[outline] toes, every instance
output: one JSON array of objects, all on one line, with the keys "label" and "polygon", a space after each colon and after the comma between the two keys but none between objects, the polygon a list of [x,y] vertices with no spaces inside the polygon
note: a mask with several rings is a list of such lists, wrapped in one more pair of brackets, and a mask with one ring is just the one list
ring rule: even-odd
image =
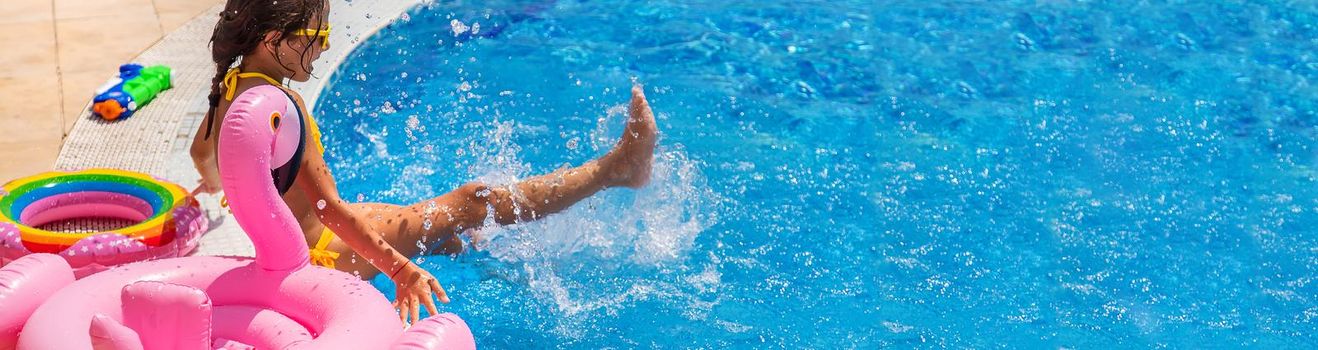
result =
[{"label": "toes", "polygon": [[648,102],[641,86],[636,84],[632,89],[632,98],[631,103],[633,118],[639,118],[641,113],[644,113],[648,108]]},{"label": "toes", "polygon": [[632,87],[632,98],[630,102],[630,108],[625,131],[622,143],[626,144],[628,140],[637,140],[642,142],[641,145],[653,143],[653,137],[656,133],[656,128],[653,114],[646,98],[643,85],[635,84]]}]

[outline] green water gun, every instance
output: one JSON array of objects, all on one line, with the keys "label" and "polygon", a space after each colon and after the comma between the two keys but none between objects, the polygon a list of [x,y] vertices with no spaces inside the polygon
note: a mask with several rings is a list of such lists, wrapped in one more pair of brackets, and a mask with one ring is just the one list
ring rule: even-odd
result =
[{"label": "green water gun", "polygon": [[119,76],[111,80],[97,90],[97,95],[94,99],[92,109],[94,114],[106,120],[112,120],[131,117],[135,111],[148,104],[161,92],[172,87],[171,82],[171,68],[161,65],[149,67],[129,63],[121,66]]}]

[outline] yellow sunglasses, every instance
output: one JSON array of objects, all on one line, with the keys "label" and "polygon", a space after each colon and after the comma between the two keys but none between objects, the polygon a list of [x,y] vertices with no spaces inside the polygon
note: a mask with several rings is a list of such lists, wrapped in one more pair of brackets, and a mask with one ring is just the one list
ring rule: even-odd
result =
[{"label": "yellow sunglasses", "polygon": [[295,33],[295,35],[302,36],[319,37],[322,42],[322,49],[327,49],[329,45],[328,38],[330,33],[331,27],[327,23],[325,29],[303,29]]}]

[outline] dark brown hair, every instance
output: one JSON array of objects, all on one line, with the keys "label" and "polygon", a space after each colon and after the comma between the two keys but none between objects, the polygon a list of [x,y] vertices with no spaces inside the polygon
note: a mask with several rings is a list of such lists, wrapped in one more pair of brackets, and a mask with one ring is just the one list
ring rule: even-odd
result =
[{"label": "dark brown hair", "polygon": [[[207,128],[205,138],[209,138],[214,119],[214,115],[224,91],[223,82],[225,74],[241,57],[254,51],[265,38],[265,34],[272,31],[280,33],[278,40],[282,40],[303,29],[309,29],[308,25],[319,14],[325,5],[325,0],[227,0],[223,11],[221,12],[210,41],[213,62],[217,65],[208,99],[209,109],[206,119]],[[307,53],[312,45],[308,45],[308,49],[303,51],[300,64],[309,72],[311,63],[307,59]]]}]

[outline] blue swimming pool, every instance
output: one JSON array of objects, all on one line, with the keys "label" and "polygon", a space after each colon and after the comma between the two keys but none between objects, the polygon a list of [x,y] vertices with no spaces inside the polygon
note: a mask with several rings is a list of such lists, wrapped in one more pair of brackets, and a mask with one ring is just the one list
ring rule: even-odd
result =
[{"label": "blue swimming pool", "polygon": [[[473,326],[479,346],[490,348],[757,348],[992,347],[1061,348],[1133,347],[1318,348],[1318,91],[1318,6],[1311,2],[1121,1],[495,1],[443,1],[418,8],[359,47],[334,76],[317,107],[334,172],[346,198],[401,203],[419,201],[475,179],[498,184],[590,160],[608,148],[619,135],[630,82],[645,83],[662,132],[654,184],[644,191],[611,190],[547,220],[484,232],[483,250],[456,257],[420,258],[454,296],[444,310],[459,313]],[[380,277],[374,284],[392,297],[392,285]]]}]

